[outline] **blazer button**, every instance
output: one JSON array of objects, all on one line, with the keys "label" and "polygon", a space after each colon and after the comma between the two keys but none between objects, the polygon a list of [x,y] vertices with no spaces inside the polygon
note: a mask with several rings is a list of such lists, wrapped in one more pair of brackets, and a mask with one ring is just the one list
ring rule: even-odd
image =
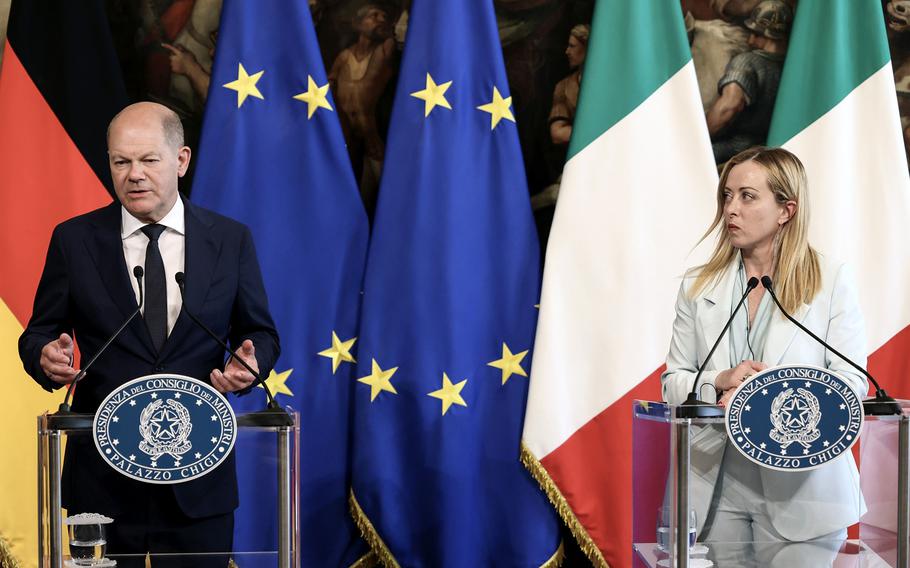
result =
[{"label": "blazer button", "polygon": [[154,368],[154,370],[157,372],[163,372],[164,370],[164,366],[159,365]]}]

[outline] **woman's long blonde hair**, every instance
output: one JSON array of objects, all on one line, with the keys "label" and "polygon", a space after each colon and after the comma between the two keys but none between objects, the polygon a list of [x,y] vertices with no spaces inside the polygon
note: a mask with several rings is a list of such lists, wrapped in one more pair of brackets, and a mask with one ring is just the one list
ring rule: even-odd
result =
[{"label": "woman's long blonde hair", "polygon": [[761,166],[767,176],[768,185],[780,205],[793,200],[797,204],[795,214],[781,226],[774,242],[773,278],[775,290],[784,308],[791,313],[797,310],[802,303],[810,303],[821,287],[821,274],[817,252],[808,244],[809,204],[807,179],[803,165],[794,154],[781,148],[754,147],[737,154],[726,163],[722,171],[717,191],[717,208],[714,220],[700,241],[706,239],[713,231],[718,230],[717,244],[708,262],[696,268],[696,279],[690,291],[691,298],[718,280],[735,259],[739,251],[731,244],[729,235],[724,228],[724,193],[731,168],[741,163],[752,161]]}]

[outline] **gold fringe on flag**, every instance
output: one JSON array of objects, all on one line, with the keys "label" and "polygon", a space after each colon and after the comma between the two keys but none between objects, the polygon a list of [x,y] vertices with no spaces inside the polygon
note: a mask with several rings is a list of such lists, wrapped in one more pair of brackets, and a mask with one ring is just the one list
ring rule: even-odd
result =
[{"label": "gold fringe on flag", "polygon": [[570,530],[582,550],[594,566],[598,568],[609,568],[609,564],[605,560],[599,549],[572,510],[569,504],[545,469],[523,442],[521,448],[521,461],[537,482]]},{"label": "gold fringe on flag", "polygon": [[563,542],[560,539],[560,543],[557,549],[554,553],[540,568],[560,568],[563,563],[565,555]]},{"label": "gold fringe on flag", "polygon": [[21,568],[22,565],[18,559],[12,554],[10,543],[0,534],[0,568]]},{"label": "gold fringe on flag", "polygon": [[379,563],[377,556],[374,552],[370,551],[359,559],[349,566],[349,568],[372,568]]},{"label": "gold fringe on flag", "polygon": [[370,546],[373,552],[381,563],[388,568],[400,568],[392,553],[379,535],[375,528],[358,503],[352,489],[349,494],[349,505],[351,514],[363,537]]},{"label": "gold fringe on flag", "polygon": [[[380,561],[388,568],[401,568],[369,519],[360,506],[351,490],[349,497],[349,503],[350,511],[363,537],[369,544],[374,551],[363,557],[350,568],[371,566],[375,564],[361,564],[369,559],[373,562]],[[561,568],[564,558],[564,547],[561,541],[559,546],[552,556],[540,568]]]}]

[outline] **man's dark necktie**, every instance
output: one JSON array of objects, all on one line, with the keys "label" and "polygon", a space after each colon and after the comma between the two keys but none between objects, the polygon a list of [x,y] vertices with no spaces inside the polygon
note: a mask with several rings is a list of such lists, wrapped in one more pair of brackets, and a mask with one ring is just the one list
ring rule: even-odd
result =
[{"label": "man's dark necktie", "polygon": [[141,230],[145,233],[149,240],[146,251],[145,266],[145,301],[144,318],[156,350],[160,352],[167,337],[167,297],[166,280],[163,260],[159,249],[158,240],[165,227],[157,224],[144,225]]}]

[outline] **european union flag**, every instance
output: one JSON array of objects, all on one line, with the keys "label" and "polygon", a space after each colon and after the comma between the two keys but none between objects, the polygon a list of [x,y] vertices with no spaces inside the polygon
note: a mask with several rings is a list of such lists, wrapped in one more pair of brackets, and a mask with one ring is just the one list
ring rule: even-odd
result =
[{"label": "european union flag", "polygon": [[394,104],[365,281],[355,402],[355,429],[351,507],[363,533],[386,562],[410,566],[539,566],[555,559],[559,545],[557,517],[547,500],[518,459],[539,293],[539,253],[492,0],[414,0]]},{"label": "european union flag", "polygon": [[[368,235],[368,223],[355,182],[306,2],[257,1],[225,1],[214,68],[209,92],[193,192],[193,201],[246,223],[253,232],[271,307],[281,337],[282,355],[268,380],[280,403],[290,405],[301,414],[300,519],[302,566],[348,566],[367,551],[348,515],[350,412],[360,295]],[[241,493],[241,505],[236,516],[235,550],[274,550],[277,542],[274,513],[275,473],[249,459],[237,459],[241,490],[258,487],[258,493]],[[265,396],[261,390],[232,400],[238,412],[263,409]]]}]

